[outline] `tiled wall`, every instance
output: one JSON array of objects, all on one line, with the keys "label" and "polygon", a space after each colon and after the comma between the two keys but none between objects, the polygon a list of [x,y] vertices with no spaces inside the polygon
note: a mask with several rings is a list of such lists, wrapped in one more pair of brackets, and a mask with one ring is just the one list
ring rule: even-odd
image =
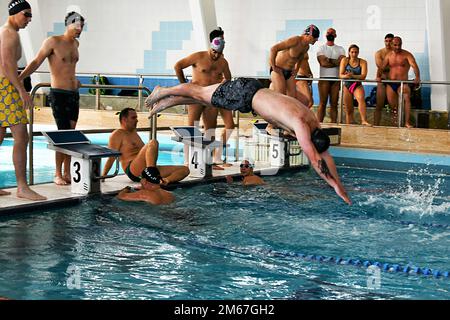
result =
[{"label": "tiled wall", "polygon": [[167,54],[169,50],[177,50],[181,51],[183,48],[183,41],[191,39],[191,35],[193,28],[191,21],[178,21],[172,22],[168,21],[160,22],[160,29],[152,32],[151,45],[152,50],[144,50],[144,68],[135,70],[138,73],[154,73],[173,74],[174,72],[172,67],[167,66]]},{"label": "tiled wall", "polygon": [[[360,56],[369,62],[368,79],[375,78],[376,69],[374,61],[374,52],[384,46],[384,35],[391,32],[403,38],[405,48],[414,54],[420,66],[423,80],[434,79],[430,74],[425,0],[343,0],[339,1],[331,0],[302,1],[296,0],[215,0],[217,22],[225,31],[226,46],[225,53],[233,76],[268,76],[268,51],[273,44],[295,34],[301,34],[306,26],[312,23],[318,25],[322,32],[320,41],[310,49],[310,62],[313,73],[318,76],[319,67],[316,57],[316,48],[324,42],[324,33],[328,27],[334,27],[339,35],[335,42],[345,48],[354,42],[361,47]],[[76,5],[80,7],[89,27],[80,37],[80,59],[77,70],[87,72],[105,72],[174,74],[173,67],[175,62],[193,52],[193,27],[188,0],[167,0],[163,2],[156,0],[129,0],[125,1],[113,0],[34,0],[40,3],[41,22],[43,31],[42,40],[47,36],[64,32],[63,18],[69,5]],[[116,78],[113,80],[126,83],[127,79]]]}]

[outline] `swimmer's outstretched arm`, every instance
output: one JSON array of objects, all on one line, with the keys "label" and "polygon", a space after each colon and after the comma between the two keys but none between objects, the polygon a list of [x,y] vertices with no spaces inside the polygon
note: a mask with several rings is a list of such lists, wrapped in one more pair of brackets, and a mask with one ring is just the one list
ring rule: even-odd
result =
[{"label": "swimmer's outstretched arm", "polygon": [[347,204],[351,205],[352,203],[344,187],[341,182],[333,159],[330,154],[326,151],[320,154],[319,154],[311,141],[310,134],[310,129],[305,123],[301,128],[297,128],[296,135],[300,145],[302,149],[310,160],[312,166],[322,179],[324,179]]}]

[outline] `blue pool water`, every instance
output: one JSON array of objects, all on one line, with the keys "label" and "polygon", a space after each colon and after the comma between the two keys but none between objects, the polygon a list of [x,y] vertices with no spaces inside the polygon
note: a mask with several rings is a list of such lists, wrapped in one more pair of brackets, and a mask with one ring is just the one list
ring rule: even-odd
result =
[{"label": "blue pool water", "polygon": [[339,168],[342,178],[355,204],[347,207],[313,171],[291,172],[274,177],[265,177],[268,185],[246,188],[237,183],[230,185],[219,183],[174,190],[177,201],[173,204],[157,208],[145,204],[127,203],[105,196],[90,199],[78,206],[0,219],[0,295],[16,299],[448,299],[450,295],[450,278],[381,271],[380,277],[369,274],[366,267],[318,261],[310,256],[336,257],[394,265],[426,268],[450,272],[450,179],[449,175],[429,174],[426,170],[402,172],[350,168]]},{"label": "blue pool water", "polygon": [[[54,151],[47,149],[47,140],[43,137],[34,137],[34,180],[36,184],[43,183],[48,183],[53,181],[55,170],[54,155]],[[12,162],[12,153],[13,139],[6,139],[0,147],[0,188],[11,187],[16,186],[16,181],[14,169]],[[158,140],[160,144],[160,150],[158,160],[158,165],[183,164],[183,145],[172,141],[168,135],[158,135]],[[104,146],[108,145],[109,133],[103,134],[91,134],[87,135],[92,143]],[[148,141],[148,133],[140,132],[139,134],[145,143]],[[121,167],[119,174],[124,173]],[[107,159],[102,159],[103,165]],[[113,169],[109,172],[112,173]]]}]

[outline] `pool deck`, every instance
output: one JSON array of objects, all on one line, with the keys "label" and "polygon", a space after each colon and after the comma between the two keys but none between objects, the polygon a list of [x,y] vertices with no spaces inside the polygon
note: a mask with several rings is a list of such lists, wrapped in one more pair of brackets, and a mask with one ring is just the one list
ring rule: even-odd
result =
[{"label": "pool deck", "polygon": [[[32,201],[15,197],[17,188],[3,189],[12,193],[9,195],[0,197],[0,216],[11,215],[39,210],[43,210],[65,206],[75,205],[89,196],[72,194],[70,185],[64,186],[57,186],[53,183],[45,183],[32,186],[33,190],[48,198],[46,201]],[[200,184],[224,181],[226,176],[238,176],[240,173],[239,162],[234,162],[232,167],[227,167],[222,170],[213,170],[213,178],[203,179],[189,176],[179,183],[169,187],[169,190],[181,187],[186,187]],[[138,187],[139,183],[132,182],[126,175],[119,175],[113,178],[107,180],[101,186],[102,194],[111,195],[116,195],[122,189],[127,186]],[[273,170],[268,163],[256,163],[255,173],[260,173],[269,170]],[[95,197],[95,194],[88,197]]]}]

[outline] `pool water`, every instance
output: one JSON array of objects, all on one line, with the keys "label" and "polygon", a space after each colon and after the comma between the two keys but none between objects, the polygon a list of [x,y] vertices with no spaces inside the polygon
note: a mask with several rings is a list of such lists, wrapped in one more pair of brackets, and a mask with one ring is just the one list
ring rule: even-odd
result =
[{"label": "pool water", "polygon": [[233,184],[218,183],[175,190],[176,202],[168,206],[155,207],[142,203],[129,203],[105,196],[90,199],[78,206],[0,219],[0,295],[17,299],[448,299],[450,295],[450,278],[382,271],[374,283],[372,274],[363,266],[346,265],[310,259],[311,255],[368,261],[445,271],[450,271],[450,176],[430,174],[425,171],[399,172],[349,168],[338,168],[354,204],[349,207],[311,170],[266,177],[267,185],[243,188],[237,181]]}]

